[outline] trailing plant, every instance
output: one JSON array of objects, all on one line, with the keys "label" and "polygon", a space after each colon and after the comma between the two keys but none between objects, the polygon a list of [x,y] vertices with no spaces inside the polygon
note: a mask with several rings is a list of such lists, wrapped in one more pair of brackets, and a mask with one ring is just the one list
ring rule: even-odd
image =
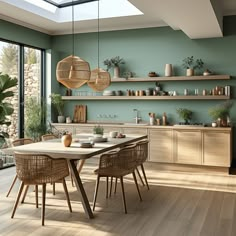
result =
[{"label": "trailing plant", "polygon": [[117,57],[113,57],[110,59],[103,60],[105,61],[103,62],[105,66],[106,65],[107,67],[107,71],[111,68],[115,67],[119,67],[121,64],[125,64],[125,63],[124,59],[119,57],[120,56],[115,56]]},{"label": "trailing plant", "polygon": [[184,59],[183,60],[183,65],[182,63],[183,68],[188,69],[199,69],[203,68],[204,62],[203,63],[202,59],[197,59],[195,60],[193,56],[189,57],[188,57]]},{"label": "trailing plant", "polygon": [[6,101],[5,102],[6,99],[14,96],[14,92],[9,90],[11,88],[15,87],[17,84],[17,80],[16,78],[12,78],[8,75],[7,74],[3,75],[0,71],[0,149],[6,142],[6,138],[9,138],[9,135],[7,131],[7,127],[11,124],[11,122],[8,118],[8,116],[12,115],[14,111],[13,107],[11,106],[13,105]]},{"label": "trailing plant", "polygon": [[25,106],[25,114],[26,118],[25,125],[25,134],[26,136],[31,138],[35,141],[40,141],[42,135],[46,133],[47,133],[47,127],[46,122],[47,110],[46,103],[44,100],[40,100],[35,97],[31,97],[26,101]]},{"label": "trailing plant", "polygon": [[185,120],[185,124],[189,124],[189,120],[193,119],[192,118],[192,113],[193,113],[192,111],[185,108],[177,108],[176,111],[180,118],[184,120]]},{"label": "trailing plant", "polygon": [[215,122],[218,118],[223,119],[228,119],[226,118],[230,116],[230,111],[233,105],[233,102],[231,101],[227,101],[225,102],[220,104],[214,107],[208,109],[208,113]]},{"label": "trailing plant", "polygon": [[52,105],[54,106],[57,111],[59,116],[63,116],[64,106],[65,102],[62,100],[62,96],[60,94],[52,93],[50,96]]}]

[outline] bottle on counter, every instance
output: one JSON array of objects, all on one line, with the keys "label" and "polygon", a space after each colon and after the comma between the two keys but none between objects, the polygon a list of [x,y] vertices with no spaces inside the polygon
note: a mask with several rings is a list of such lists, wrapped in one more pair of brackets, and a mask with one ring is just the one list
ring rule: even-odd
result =
[{"label": "bottle on counter", "polygon": [[162,124],[163,126],[167,125],[167,117],[165,112],[164,111],[162,118]]}]

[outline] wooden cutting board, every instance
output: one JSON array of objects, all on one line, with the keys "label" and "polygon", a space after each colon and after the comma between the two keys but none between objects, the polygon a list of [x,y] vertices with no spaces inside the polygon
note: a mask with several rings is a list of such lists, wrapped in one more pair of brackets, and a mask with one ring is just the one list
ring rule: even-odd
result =
[{"label": "wooden cutting board", "polygon": [[76,105],[74,109],[74,115],[73,119],[74,123],[86,123],[87,119],[87,106],[85,105]]}]

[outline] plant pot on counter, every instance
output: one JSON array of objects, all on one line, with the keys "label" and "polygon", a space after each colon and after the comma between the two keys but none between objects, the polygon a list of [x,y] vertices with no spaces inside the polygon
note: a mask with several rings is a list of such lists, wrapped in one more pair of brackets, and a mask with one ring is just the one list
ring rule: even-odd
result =
[{"label": "plant pot on counter", "polygon": [[58,116],[58,123],[65,123],[65,116]]},{"label": "plant pot on counter", "polygon": [[190,68],[186,70],[186,76],[194,76],[194,69]]}]

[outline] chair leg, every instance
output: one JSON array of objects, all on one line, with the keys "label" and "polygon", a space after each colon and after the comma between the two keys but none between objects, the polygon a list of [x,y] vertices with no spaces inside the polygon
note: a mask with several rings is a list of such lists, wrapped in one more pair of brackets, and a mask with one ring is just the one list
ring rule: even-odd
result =
[{"label": "chair leg", "polygon": [[45,208],[46,194],[46,184],[43,184],[42,187],[42,205],[41,214],[42,226],[44,226],[45,216]]},{"label": "chair leg", "polygon": [[67,187],[65,179],[63,177],[62,184],[63,182],[63,186],[65,193],[67,201],[67,202],[70,212],[72,212],[72,210],[69,196]]},{"label": "chair leg", "polygon": [[17,175],[16,174],[11,185],[6,196],[7,197],[8,197],[13,187],[14,186],[17,179]]},{"label": "chair leg", "polygon": [[18,193],[15,203],[13,209],[11,217],[12,219],[14,217],[15,213],[17,207],[22,193],[24,186],[24,182],[21,182]]},{"label": "chair leg", "polygon": [[149,186],[146,176],[143,164],[141,164],[141,167],[145,181],[147,186],[148,190],[150,189]]},{"label": "chair leg", "polygon": [[114,194],[116,194],[117,187],[117,183],[118,179],[117,176],[115,182]]},{"label": "chair leg", "polygon": [[143,186],[145,186],[145,185],[142,178],[140,173],[138,169],[138,168],[137,166],[136,170],[138,174],[140,180]]},{"label": "chair leg", "polygon": [[74,181],[73,178],[72,173],[70,174],[72,187],[76,186],[74,185]]},{"label": "chair leg", "polygon": [[100,177],[98,174],[97,179],[95,189],[93,203],[93,212],[95,210],[95,206],[97,198],[98,189],[99,187]]},{"label": "chair leg", "polygon": [[112,187],[113,183],[113,177],[111,177],[110,190],[110,194],[109,195],[111,198],[112,189],[113,185]]},{"label": "chair leg", "polygon": [[123,182],[123,178],[121,175],[120,180],[121,185],[123,200],[125,214],[127,214],[127,210],[125,197],[124,186]]},{"label": "chair leg", "polygon": [[85,159],[81,159],[83,160],[80,160],[79,165],[79,167],[77,168],[79,175],[81,171],[85,162]]},{"label": "chair leg", "polygon": [[109,177],[106,177],[106,198],[108,198],[108,194],[109,182]]},{"label": "chair leg", "polygon": [[56,192],[55,191],[55,181],[53,184],[53,194],[55,197]]},{"label": "chair leg", "polygon": [[25,199],[26,196],[29,188],[29,185],[26,185],[26,187],[22,198],[21,203],[24,203]]},{"label": "chair leg", "polygon": [[136,174],[135,176],[135,171],[132,172],[135,184],[139,195],[140,201],[142,201],[142,199],[139,188],[137,181]]},{"label": "chair leg", "polygon": [[38,208],[38,185],[35,185],[35,196],[36,208]]}]

